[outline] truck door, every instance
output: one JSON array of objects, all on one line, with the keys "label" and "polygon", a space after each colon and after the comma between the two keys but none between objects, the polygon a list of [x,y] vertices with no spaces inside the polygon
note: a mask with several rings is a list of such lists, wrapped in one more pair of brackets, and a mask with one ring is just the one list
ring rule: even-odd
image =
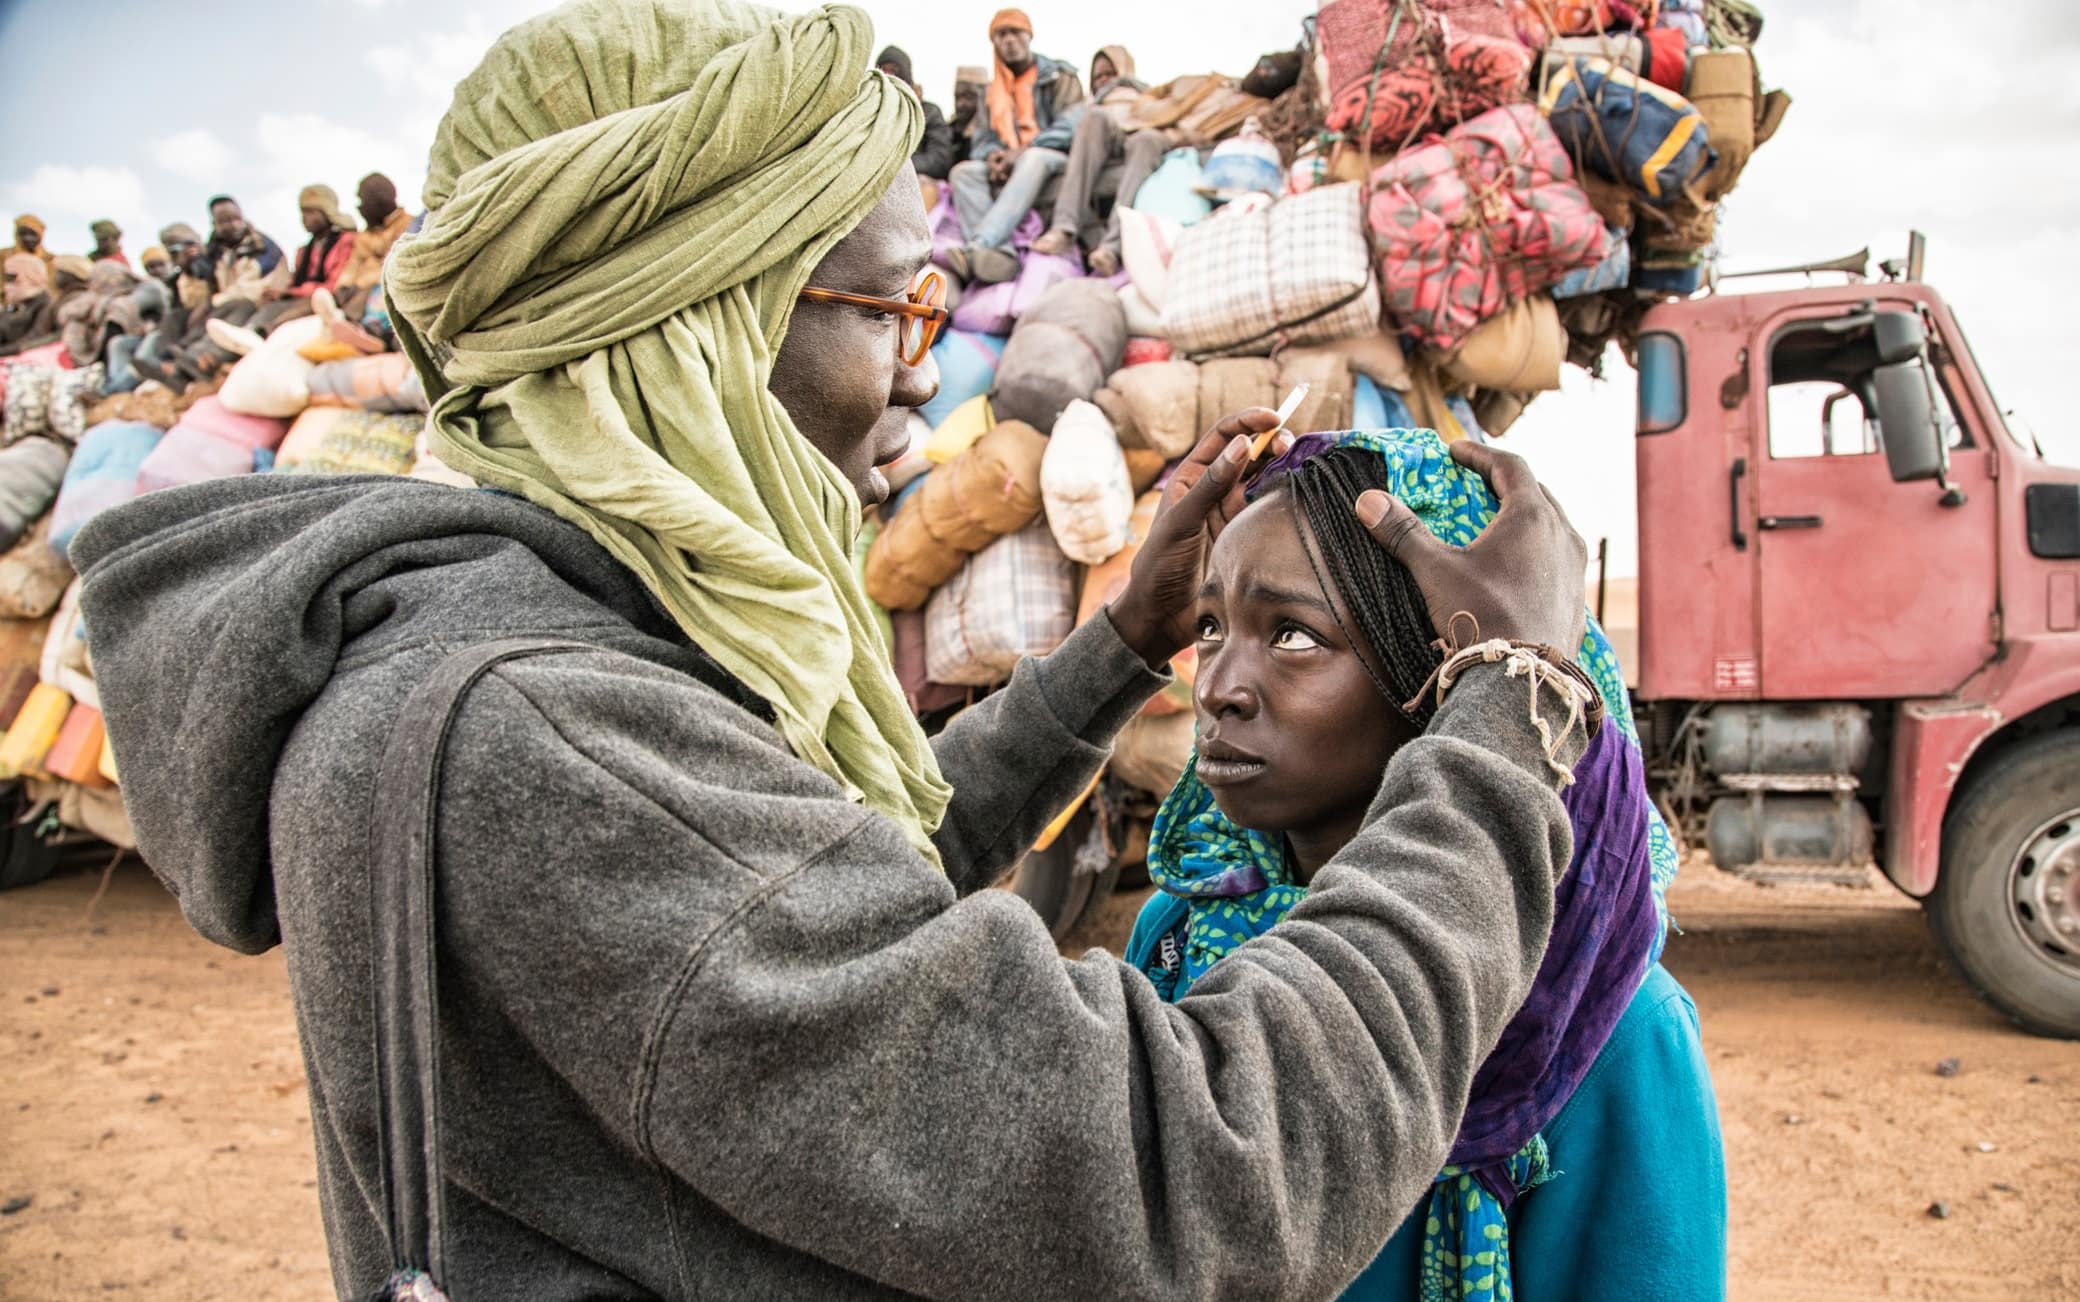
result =
[{"label": "truck door", "polygon": [[[1946,505],[1944,489],[1929,482],[1893,483],[1881,448],[1878,425],[1863,396],[1876,355],[1869,329],[1842,329],[1853,314],[1835,306],[1822,315],[1792,312],[1770,319],[1755,335],[1750,357],[1765,370],[1767,408],[1755,451],[1751,545],[1755,548],[1761,693],[1766,698],[1912,697],[1948,694],[1989,658],[1994,649],[1993,616],[1997,598],[1995,503],[1988,436],[1959,418],[1966,405],[1945,389],[1946,366],[1934,364],[1936,412],[1949,432],[1951,480],[1963,502]],[[1931,338],[1931,354],[1940,364],[1941,342]]]}]

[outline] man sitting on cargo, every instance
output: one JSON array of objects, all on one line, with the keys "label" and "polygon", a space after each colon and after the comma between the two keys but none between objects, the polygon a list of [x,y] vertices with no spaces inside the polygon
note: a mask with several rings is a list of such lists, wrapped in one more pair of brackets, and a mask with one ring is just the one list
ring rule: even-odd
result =
[{"label": "man sitting on cargo", "polygon": [[953,167],[950,182],[967,246],[950,251],[951,270],[963,280],[1008,281],[1017,275],[1019,262],[1009,245],[1014,231],[1038,200],[1049,180],[1066,168],[1075,125],[1074,109],[1085,101],[1083,89],[1070,65],[1032,51],[1032,23],[1020,9],[1003,9],[992,20],[989,33],[995,52],[995,70],[976,129],[968,160]]},{"label": "man sitting on cargo", "polygon": [[[1123,45],[1111,45],[1097,52],[1091,63],[1091,100],[1078,119],[1050,229],[1034,244],[1033,251],[1045,254],[1065,254],[1083,238],[1089,241],[1088,267],[1094,275],[1109,276],[1119,271],[1121,252],[1119,208],[1130,206],[1144,181],[1153,173],[1170,146],[1167,135],[1159,129],[1132,129],[1132,110],[1147,87],[1135,77],[1134,59]],[[1107,172],[1113,175],[1110,215],[1101,218],[1096,205]]]}]

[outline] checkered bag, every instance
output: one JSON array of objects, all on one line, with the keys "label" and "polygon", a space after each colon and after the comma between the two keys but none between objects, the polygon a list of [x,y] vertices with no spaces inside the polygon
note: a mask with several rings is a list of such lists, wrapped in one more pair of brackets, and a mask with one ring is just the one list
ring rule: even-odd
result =
[{"label": "checkered bag", "polygon": [[1022,657],[1049,653],[1075,626],[1078,567],[1063,554],[1044,519],[1016,533],[1005,535],[970,558],[956,575],[935,592],[926,609],[926,668],[929,681],[962,686],[990,686],[1006,680]]},{"label": "checkered bag", "polygon": [[1188,229],[1179,237],[1170,267],[1168,296],[1163,311],[1164,328],[1174,348],[1196,359],[1228,355],[1267,355],[1282,346],[1325,343],[1375,332],[1379,328],[1381,304],[1368,247],[1360,185],[1349,183],[1316,188],[1253,212],[1221,215]]}]

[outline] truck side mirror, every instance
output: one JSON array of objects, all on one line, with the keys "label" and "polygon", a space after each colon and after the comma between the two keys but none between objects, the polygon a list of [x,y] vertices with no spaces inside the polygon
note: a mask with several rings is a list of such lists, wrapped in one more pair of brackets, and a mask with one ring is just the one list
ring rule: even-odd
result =
[{"label": "truck side mirror", "polygon": [[1873,313],[1872,332],[1874,349],[1880,365],[1893,365],[1924,356],[1927,340],[1926,326],[1918,315],[1909,311],[1886,310]]},{"label": "truck side mirror", "polygon": [[1947,460],[1942,434],[1936,422],[1925,363],[1918,357],[1875,367],[1870,374],[1872,397],[1891,477],[1896,482],[1944,478]]}]

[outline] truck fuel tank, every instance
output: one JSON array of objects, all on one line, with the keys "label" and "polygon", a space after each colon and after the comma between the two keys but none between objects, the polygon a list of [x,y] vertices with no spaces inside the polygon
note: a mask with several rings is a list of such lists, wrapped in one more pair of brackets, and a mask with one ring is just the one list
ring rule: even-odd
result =
[{"label": "truck fuel tank", "polygon": [[1715,863],[1729,871],[1755,865],[1857,865],[1870,863],[1873,856],[1873,826],[1867,809],[1850,791],[1829,795],[1784,795],[1755,792],[1718,798],[1709,809],[1706,844]]},{"label": "truck fuel tank", "polygon": [[1705,764],[1716,775],[1769,775],[1778,777],[1836,775],[1851,777],[1865,770],[1874,740],[1870,712],[1862,706],[1842,702],[1808,703],[1721,704],[1709,711],[1704,741]]}]

